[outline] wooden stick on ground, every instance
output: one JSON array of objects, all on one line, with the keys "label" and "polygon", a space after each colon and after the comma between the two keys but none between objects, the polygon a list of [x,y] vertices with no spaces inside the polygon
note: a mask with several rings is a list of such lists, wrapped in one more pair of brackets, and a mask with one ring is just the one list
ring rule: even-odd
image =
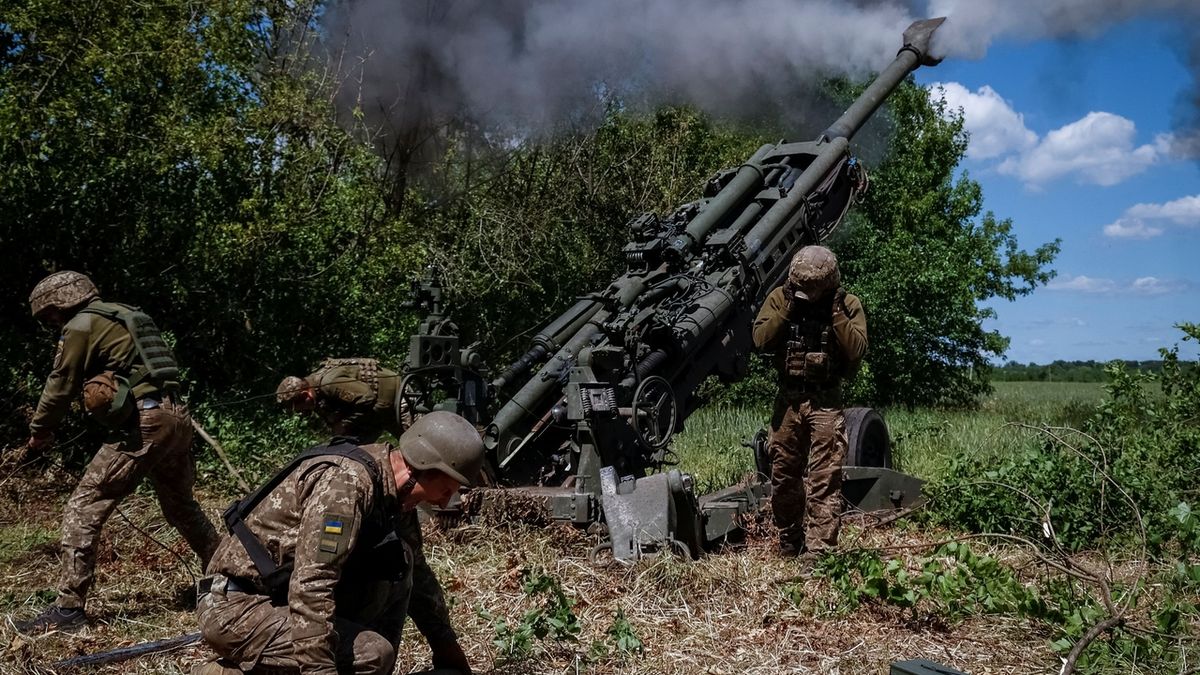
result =
[{"label": "wooden stick on ground", "polygon": [[199,434],[216,452],[232,476],[233,476],[244,493],[249,493],[251,488],[234,466],[230,462],[221,445],[201,427],[201,426],[193,417],[192,422],[193,427]]}]

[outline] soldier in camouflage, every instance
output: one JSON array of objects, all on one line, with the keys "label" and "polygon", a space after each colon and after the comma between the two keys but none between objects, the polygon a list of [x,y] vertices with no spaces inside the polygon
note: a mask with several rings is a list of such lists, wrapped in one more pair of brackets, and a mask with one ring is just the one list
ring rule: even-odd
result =
[{"label": "soldier in camouflage", "polygon": [[149,478],[167,521],[177,529],[205,565],[218,544],[217,533],[192,494],[196,467],[191,453],[192,429],[188,410],[178,397],[178,365],[150,317],[134,307],[101,301],[97,289],[87,276],[66,270],[49,276],[36,285],[30,297],[33,316],[61,330],[53,367],[31,421],[27,449],[46,449],[53,441],[53,432],[80,394],[88,415],[110,431],[64,508],[62,541],[62,563],[57,602],[33,619],[16,627],[26,633],[75,629],[86,624],[84,609],[87,593],[94,580],[95,554],[102,526],[121,500],[133,492],[144,478]]},{"label": "soldier in camouflage", "polygon": [[398,438],[403,431],[399,417],[404,419],[404,425],[411,423],[403,410],[399,414],[394,403],[401,379],[395,371],[380,367],[377,360],[369,358],[348,358],[344,359],[326,359],[318,370],[304,377],[289,376],[281,381],[276,392],[277,402],[295,412],[315,412],[332,430],[334,435],[353,437],[364,443],[374,442],[384,430]]},{"label": "soldier in camouflage", "polygon": [[841,471],[848,447],[841,398],[841,380],[856,370],[867,350],[866,318],[860,300],[842,289],[836,256],[824,246],[807,246],[794,255],[786,283],[770,292],[754,323],[753,337],[756,348],[772,355],[780,375],[780,388],[771,422],[769,443],[772,477],[772,511],[780,532],[780,552],[785,555],[797,555],[805,551],[816,553],[836,546],[840,527]]},{"label": "soldier in camouflage", "polygon": [[434,412],[419,419],[399,440],[399,445],[340,443],[318,446],[304,453],[251,496],[231,506],[225,515],[231,534],[224,537],[208,569],[211,590],[199,603],[199,620],[204,639],[220,659],[193,668],[193,675],[233,675],[238,673],[391,674],[405,617],[410,615],[432,649],[434,667],[469,674],[471,670],[452,627],[443,593],[423,554],[420,527],[414,508],[421,502],[444,506],[460,486],[472,484],[483,464],[481,436],[470,422],[450,412]]}]

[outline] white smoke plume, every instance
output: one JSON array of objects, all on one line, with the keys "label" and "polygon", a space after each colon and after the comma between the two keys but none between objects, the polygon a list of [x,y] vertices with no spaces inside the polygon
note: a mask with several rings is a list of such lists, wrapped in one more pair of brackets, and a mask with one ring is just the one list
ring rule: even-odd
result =
[{"label": "white smoke plume", "polygon": [[[689,102],[713,113],[770,122],[796,133],[814,133],[833,120],[837,110],[811,102],[815,84],[831,76],[862,77],[888,64],[899,47],[903,30],[916,18],[948,16],[936,38],[935,50],[948,58],[979,58],[995,40],[1092,36],[1119,22],[1142,16],[1165,17],[1200,28],[1200,0],[729,0],[336,0],[324,16],[325,43],[343,80],[338,105],[413,143],[419,126],[446,119],[470,120],[490,127],[510,125],[524,133],[593,118],[614,94],[627,106],[649,106],[670,102]],[[1199,30],[1195,30],[1185,45],[1200,61]]]}]

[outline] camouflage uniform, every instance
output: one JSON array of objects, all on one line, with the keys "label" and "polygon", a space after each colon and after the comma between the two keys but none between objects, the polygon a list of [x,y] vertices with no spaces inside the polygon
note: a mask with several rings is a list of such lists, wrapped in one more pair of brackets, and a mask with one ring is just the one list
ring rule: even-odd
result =
[{"label": "camouflage uniform", "polygon": [[753,338],[758,349],[775,355],[775,365],[781,371],[780,387],[771,421],[769,448],[772,470],[772,511],[781,532],[781,547],[786,552],[815,551],[836,546],[841,514],[841,470],[848,446],[841,400],[840,379],[854,370],[864,356],[867,346],[866,319],[860,299],[839,289],[806,309],[814,322],[828,324],[834,339],[829,347],[833,368],[829,376],[816,380],[788,375],[786,345],[796,314],[781,285],[769,294],[754,323]]},{"label": "camouflage uniform", "polygon": [[399,438],[402,431],[397,421],[394,404],[401,378],[395,371],[380,367],[377,360],[368,358],[330,359],[324,362],[321,368],[303,378],[304,382],[313,388],[316,394],[316,412],[330,427],[336,436],[352,436],[364,442],[374,442],[384,430]]},{"label": "camouflage uniform", "polygon": [[[175,398],[174,388],[149,380],[141,380],[132,390],[136,413],[115,428],[87,467],[85,474],[67,502],[64,512],[62,543],[62,565],[57,606],[83,609],[88,591],[94,579],[95,553],[101,528],[121,500],[133,492],[144,477],[149,478],[168,522],[177,529],[206,565],[219,541],[215,530],[192,494],[196,467],[191,453],[192,429],[187,407]],[[93,299],[64,325],[54,364],[29,427],[33,435],[44,434],[57,426],[83,390],[85,380],[109,370],[125,376],[137,362],[134,340],[124,324],[93,312],[121,307]]]},{"label": "camouflage uniform", "polygon": [[[293,565],[284,597],[271,598],[260,573],[241,541],[234,534],[224,537],[208,569],[214,580],[211,592],[199,602],[199,621],[205,641],[221,656],[247,671],[296,673],[391,673],[405,617],[410,615],[430,644],[456,641],[441,587],[423,555],[420,528],[415,511],[401,511],[389,455],[397,450],[386,444],[361,446],[381,467],[381,494],[376,494],[370,474],[360,462],[336,455],[305,459],[245,517],[245,523],[279,566]],[[361,548],[366,531],[385,514],[399,539],[399,549]]]}]

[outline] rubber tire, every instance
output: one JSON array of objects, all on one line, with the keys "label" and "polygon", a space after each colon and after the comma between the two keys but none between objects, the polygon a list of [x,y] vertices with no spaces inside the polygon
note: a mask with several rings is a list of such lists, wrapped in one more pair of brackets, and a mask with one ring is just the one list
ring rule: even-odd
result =
[{"label": "rubber tire", "polygon": [[892,462],[890,437],[886,423],[880,413],[870,408],[847,408],[844,412],[848,445],[844,466],[857,466],[891,468]]}]

